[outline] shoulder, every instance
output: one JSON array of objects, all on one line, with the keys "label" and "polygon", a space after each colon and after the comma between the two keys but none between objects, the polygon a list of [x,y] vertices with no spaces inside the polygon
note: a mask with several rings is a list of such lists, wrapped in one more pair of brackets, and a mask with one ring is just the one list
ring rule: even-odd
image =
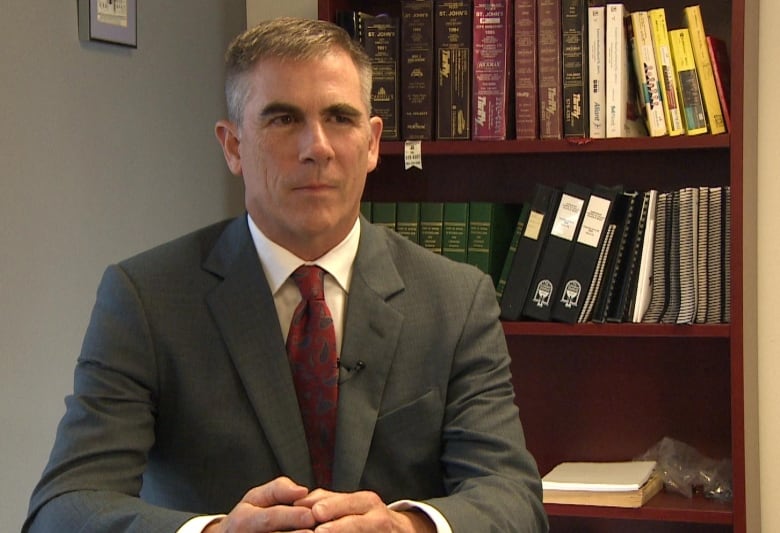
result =
[{"label": "shoulder", "polygon": [[452,287],[457,287],[460,294],[470,293],[490,278],[475,266],[454,261],[440,254],[435,253],[413,242],[390,229],[378,225],[364,224],[366,240],[361,239],[361,247],[364,243],[372,249],[369,254],[374,267],[382,268],[386,276],[396,272],[407,290],[421,289],[427,294],[434,292],[452,292]]}]

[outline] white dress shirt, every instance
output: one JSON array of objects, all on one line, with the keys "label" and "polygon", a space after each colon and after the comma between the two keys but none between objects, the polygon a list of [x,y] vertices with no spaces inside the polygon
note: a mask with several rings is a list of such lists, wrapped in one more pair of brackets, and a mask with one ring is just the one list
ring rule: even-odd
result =
[{"label": "white dress shirt", "polygon": [[[342,341],[347,299],[352,276],[353,265],[357,252],[360,234],[360,223],[358,218],[345,239],[335,247],[315,261],[305,261],[267,238],[247,214],[248,226],[270,289],[272,293],[282,334],[286,342],[289,327],[294,311],[301,299],[300,292],[290,276],[299,266],[306,264],[314,264],[326,271],[324,282],[325,299],[332,316],[336,335],[337,353],[340,354]],[[387,506],[393,510],[400,511],[414,509],[424,512],[434,523],[438,533],[452,533],[450,526],[442,514],[435,508],[424,503],[410,500],[400,500]],[[213,521],[226,515],[197,516],[184,524],[176,533],[202,533],[203,529]]]}]

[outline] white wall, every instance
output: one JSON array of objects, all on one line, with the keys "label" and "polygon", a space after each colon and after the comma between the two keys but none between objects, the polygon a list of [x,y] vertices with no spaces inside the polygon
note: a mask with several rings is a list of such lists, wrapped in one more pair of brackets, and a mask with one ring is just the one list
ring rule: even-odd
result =
[{"label": "white wall", "polygon": [[777,88],[780,83],[780,68],[777,57],[780,47],[780,34],[777,30],[780,19],[780,4],[775,0],[761,0],[760,15],[758,70],[759,75],[758,124],[758,244],[758,369],[761,484],[761,513],[763,532],[780,531],[780,508],[777,503],[780,499],[780,455],[777,450],[780,442],[780,326],[780,243],[778,232],[780,225],[780,152],[777,145],[777,126],[780,122],[780,109],[777,103]]},{"label": "white wall", "polygon": [[57,421],[64,411],[63,398],[72,389],[72,372],[104,265],[195,228],[243,210],[241,182],[228,173],[213,133],[213,123],[224,114],[222,87],[222,56],[229,39],[245,27],[245,0],[221,0],[217,2],[138,2],[138,50],[78,41],[76,1],[4,0],[0,9],[0,198],[0,416],[0,532],[19,531],[31,491],[48,457]]},{"label": "white wall", "polygon": [[282,16],[294,16],[313,19],[317,17],[318,13],[317,0],[284,0],[277,2],[270,0],[246,0],[247,20],[247,25],[252,26],[260,21]]}]

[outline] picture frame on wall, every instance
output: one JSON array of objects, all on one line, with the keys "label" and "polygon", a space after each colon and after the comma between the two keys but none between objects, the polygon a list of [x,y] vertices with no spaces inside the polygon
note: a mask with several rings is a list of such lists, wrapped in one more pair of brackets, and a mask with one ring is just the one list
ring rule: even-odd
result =
[{"label": "picture frame on wall", "polygon": [[78,0],[78,15],[79,37],[81,41],[97,41],[137,48],[137,15],[136,0]]}]

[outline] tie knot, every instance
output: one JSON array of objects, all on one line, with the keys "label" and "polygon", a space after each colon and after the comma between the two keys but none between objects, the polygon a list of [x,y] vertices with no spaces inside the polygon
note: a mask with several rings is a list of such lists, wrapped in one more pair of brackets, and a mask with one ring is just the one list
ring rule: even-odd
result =
[{"label": "tie knot", "polygon": [[304,300],[320,300],[324,299],[324,270],[318,266],[314,265],[303,265],[294,271],[291,277],[296,284]]}]

